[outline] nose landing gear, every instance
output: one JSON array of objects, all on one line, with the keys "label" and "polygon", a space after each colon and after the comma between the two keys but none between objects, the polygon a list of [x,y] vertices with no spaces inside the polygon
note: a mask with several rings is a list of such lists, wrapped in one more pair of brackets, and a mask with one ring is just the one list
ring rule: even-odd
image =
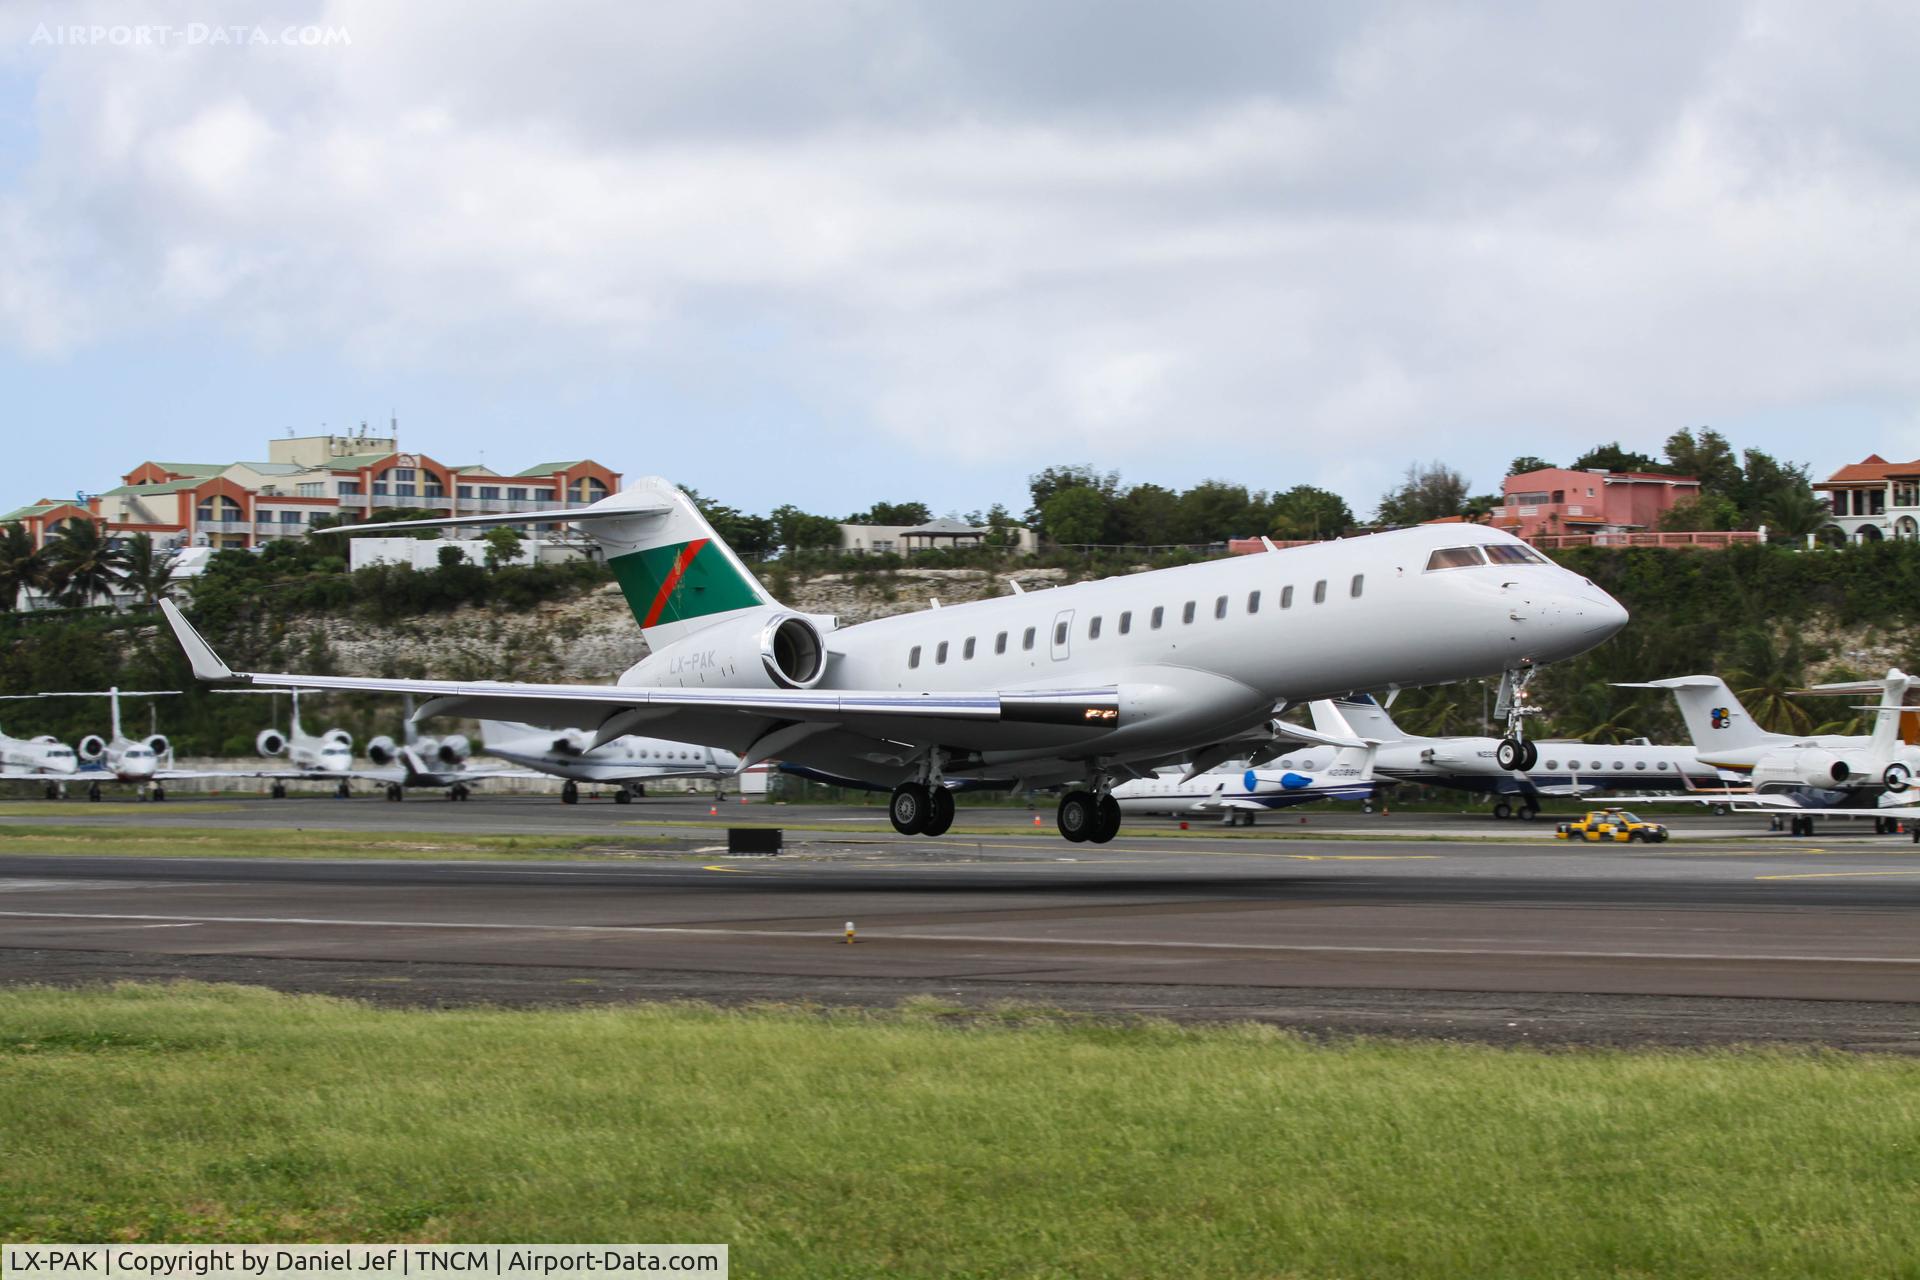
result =
[{"label": "nose landing gear", "polygon": [[1496,763],[1504,770],[1523,772],[1529,771],[1538,764],[1538,747],[1525,738],[1525,722],[1528,717],[1544,714],[1543,710],[1528,704],[1528,687],[1536,671],[1530,659],[1503,673],[1499,696],[1494,714],[1507,720],[1507,733],[1495,750]]}]

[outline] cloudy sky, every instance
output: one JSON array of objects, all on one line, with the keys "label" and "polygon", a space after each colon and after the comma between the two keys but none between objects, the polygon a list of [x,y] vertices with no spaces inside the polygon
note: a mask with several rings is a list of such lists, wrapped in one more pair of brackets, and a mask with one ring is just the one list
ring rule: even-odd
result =
[{"label": "cloudy sky", "polygon": [[1024,504],[1025,476],[1050,462],[1085,462],[1173,485],[1222,476],[1265,488],[1322,483],[1367,510],[1410,460],[1444,457],[1489,490],[1519,452],[1563,460],[1604,439],[1652,450],[1676,427],[1706,425],[1823,470],[1868,453],[1920,455],[1920,8],[1909,4],[1140,3],[864,0],[516,5],[352,0],[286,5],[115,1],[0,9],[0,370],[8,504],[107,485],[138,460],[261,457],[266,437],[400,417],[403,443],[445,460],[507,468],[588,454],[630,474],[658,472],[752,510],[787,502],[838,515],[879,499],[921,498],[938,510]]}]

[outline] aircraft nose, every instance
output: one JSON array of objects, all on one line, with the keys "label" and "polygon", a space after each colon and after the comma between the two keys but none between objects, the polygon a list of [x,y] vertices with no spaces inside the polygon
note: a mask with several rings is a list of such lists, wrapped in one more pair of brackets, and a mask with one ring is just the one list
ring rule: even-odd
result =
[{"label": "aircraft nose", "polygon": [[1559,601],[1555,610],[1557,627],[1569,656],[1585,651],[1596,646],[1619,632],[1629,621],[1628,610],[1604,590],[1583,581],[1580,589],[1570,592]]}]

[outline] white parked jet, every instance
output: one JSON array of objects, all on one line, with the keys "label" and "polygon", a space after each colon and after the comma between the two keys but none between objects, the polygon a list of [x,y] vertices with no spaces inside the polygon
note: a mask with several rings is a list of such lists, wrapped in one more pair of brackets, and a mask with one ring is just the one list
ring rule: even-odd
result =
[{"label": "white parked jet", "polygon": [[[1355,800],[1370,802],[1376,791],[1374,776],[1375,743],[1351,738],[1352,730],[1340,722],[1336,712],[1328,723],[1315,725],[1330,736],[1299,740],[1296,755],[1280,761],[1278,768],[1257,767],[1241,761],[1196,774],[1177,769],[1158,771],[1154,777],[1130,780],[1112,788],[1123,813],[1218,813],[1228,825],[1253,825],[1257,814],[1322,800]],[[1302,732],[1291,726],[1283,726],[1282,731]],[[1326,703],[1315,702],[1316,713]]]},{"label": "white parked jet", "polygon": [[594,747],[592,732],[576,728],[549,730],[529,725],[494,721],[482,721],[482,742],[487,754],[531,770],[565,779],[561,794],[562,803],[577,804],[580,783],[615,785],[614,801],[629,804],[648,781],[678,778],[710,779],[718,783],[740,771],[740,759],[731,752],[688,743],[630,735]]},{"label": "white parked jet", "polygon": [[[1693,748],[1657,745],[1642,739],[1614,746],[1562,740],[1533,740],[1534,764],[1526,769],[1503,768],[1498,759],[1501,738],[1465,736],[1434,737],[1406,734],[1373,697],[1361,695],[1313,707],[1315,726],[1333,732],[1340,722],[1352,727],[1348,731],[1379,741],[1374,767],[1382,778],[1494,796],[1491,815],[1502,820],[1516,814],[1527,821],[1537,817],[1543,799],[1580,797],[1611,790],[1643,791],[1669,789],[1724,795],[1731,788],[1744,787],[1744,779],[1701,762]],[[1323,721],[1322,706],[1339,709],[1340,721]]]},{"label": "white parked jet", "polygon": [[[285,781],[334,781],[336,797],[346,798],[350,795],[349,778],[369,775],[354,771],[351,734],[336,727],[317,735],[310,734],[304,729],[300,717],[300,699],[303,689],[292,689],[289,725],[285,733],[272,724],[258,733],[255,743],[259,755],[271,758],[285,755],[292,767],[282,770],[249,771],[239,775],[272,779],[271,795],[278,800],[287,797]],[[277,696],[280,690],[220,690],[224,693],[269,693]]]},{"label": "white parked jet", "polygon": [[30,739],[15,739],[0,732],[0,780],[41,782],[44,786],[47,799],[54,799],[63,794],[65,780],[76,774],[79,764],[75,750],[50,735],[40,735]]},{"label": "white parked jet", "polygon": [[143,739],[131,739],[123,732],[120,699],[176,696],[180,691],[133,691],[114,688],[102,691],[87,692],[69,691],[3,696],[0,700],[22,700],[34,698],[83,697],[108,699],[110,710],[110,737],[89,734],[76,744],[76,754],[82,767],[73,774],[73,780],[88,782],[88,800],[100,801],[102,783],[115,782],[143,789],[149,799],[160,802],[166,798],[164,781],[208,775],[171,769],[172,746],[164,734],[155,733]]},{"label": "white parked jet", "polygon": [[1012,786],[1066,786],[1056,821],[1067,839],[1106,842],[1120,829],[1112,785],[1171,763],[1260,735],[1276,707],[1370,686],[1443,682],[1502,671],[1521,685],[1536,665],[1577,655],[1618,632],[1628,615],[1608,594],[1506,533],[1480,526],[1428,526],[1108,579],[848,625],[786,609],[755,580],[679,489],[652,477],[584,508],[379,525],[380,529],[569,521],[599,541],[652,650],[614,684],[578,685],[232,672],[169,602],[162,606],[201,680],[429,695],[420,715],[480,716],[558,727],[593,725],[596,745],[639,730],[735,751],[748,766],[776,757],[853,783],[891,787],[890,818],[902,833],[941,834],[954,817],[947,779]]},{"label": "white parked jet", "polygon": [[1879,680],[1815,685],[1802,692],[1815,695],[1878,696],[1878,705],[1860,708],[1875,712],[1875,727],[1868,735],[1796,735],[1771,732],[1760,727],[1721,678],[1703,674],[1621,685],[1632,688],[1663,688],[1673,692],[1699,756],[1706,763],[1751,778],[1753,793],[1742,801],[1750,807],[1799,811],[1790,817],[1793,835],[1812,835],[1815,813],[1855,813],[1889,820],[1897,815],[1887,805],[1900,802],[1920,771],[1920,750],[1899,740],[1907,693],[1919,681],[1894,668]]}]

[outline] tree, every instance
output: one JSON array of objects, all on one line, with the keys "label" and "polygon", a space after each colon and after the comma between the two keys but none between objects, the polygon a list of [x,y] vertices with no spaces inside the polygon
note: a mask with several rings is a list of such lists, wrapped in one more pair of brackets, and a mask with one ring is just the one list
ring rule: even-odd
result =
[{"label": "tree", "polygon": [[450,542],[438,549],[437,556],[437,561],[440,568],[451,569],[467,563],[467,557],[464,549]]},{"label": "tree", "polygon": [[49,581],[56,600],[67,607],[83,607],[91,604],[100,596],[111,598],[113,586],[120,579],[121,554],[108,543],[99,525],[92,520],[76,518],[67,521],[49,548]]},{"label": "tree", "polygon": [[1624,449],[1618,441],[1594,447],[1573,462],[1570,469],[1577,470],[1601,469],[1617,472],[1658,472],[1664,470],[1656,460],[1645,454]]},{"label": "tree", "polygon": [[170,595],[173,589],[172,572],[178,554],[174,551],[157,549],[149,533],[141,532],[129,539],[125,548],[122,569],[123,581],[138,597],[143,607],[155,610],[160,600]]},{"label": "tree", "polygon": [[1356,522],[1352,512],[1343,498],[1328,490],[1310,485],[1298,485],[1274,495],[1269,504],[1269,527],[1274,536],[1285,538],[1330,538],[1343,536],[1353,528]]},{"label": "tree", "polygon": [[1808,535],[1816,533],[1828,524],[1832,516],[1828,500],[1814,496],[1810,488],[1785,485],[1778,489],[1762,508],[1762,519],[1768,527],[1770,538],[1802,544]]},{"label": "tree", "polygon": [[840,544],[840,523],[832,518],[810,514],[788,504],[775,509],[770,517],[779,546],[787,553],[803,550],[837,548]]},{"label": "tree", "polygon": [[480,539],[485,546],[484,565],[490,571],[497,571],[502,565],[517,561],[521,553],[523,536],[518,529],[510,526],[497,526],[487,531]]},{"label": "tree", "polygon": [[1180,495],[1159,485],[1149,483],[1132,486],[1114,505],[1112,521],[1115,542],[1148,546],[1163,546],[1179,540],[1182,516]]},{"label": "tree", "polygon": [[1660,516],[1658,526],[1660,530],[1670,532],[1723,531],[1739,527],[1743,518],[1737,506],[1730,498],[1704,493],[1684,499]]},{"label": "tree", "polygon": [[1516,458],[1510,463],[1506,474],[1509,476],[1544,470],[1555,469],[1554,464],[1536,456],[1528,455],[1523,455]]},{"label": "tree", "polygon": [[1118,472],[1101,473],[1086,465],[1063,465],[1049,467],[1028,478],[1032,503],[1026,517],[1029,525],[1047,537],[1054,537],[1052,531],[1047,529],[1044,522],[1044,511],[1051,498],[1070,488],[1087,488],[1101,499],[1104,509],[1110,512],[1120,497]]},{"label": "tree", "polygon": [[1196,543],[1212,543],[1259,533],[1267,524],[1266,495],[1251,496],[1245,486],[1218,480],[1205,480],[1183,493],[1179,499],[1181,541]]},{"label": "tree", "polygon": [[683,489],[718,536],[743,557],[762,558],[772,553],[778,545],[773,521],[766,517],[746,514],[702,496],[691,487]]},{"label": "tree", "polygon": [[985,540],[985,545],[998,548],[1018,545],[1018,533],[1011,516],[1004,504],[994,503],[984,516],[980,523],[989,530]]},{"label": "tree", "polygon": [[1666,442],[1667,471],[1678,475],[1691,476],[1701,481],[1702,493],[1735,498],[1743,475],[1731,447],[1721,433],[1704,427],[1697,436],[1690,428],[1677,431]]},{"label": "tree", "polygon": [[924,503],[915,501],[902,503],[875,502],[868,510],[848,516],[845,523],[860,525],[899,526],[911,527],[925,524],[932,518],[930,510]]},{"label": "tree", "polygon": [[1806,703],[1792,696],[1794,690],[1804,687],[1804,662],[1798,638],[1791,636],[1782,644],[1769,629],[1751,628],[1742,631],[1736,639],[1733,666],[1725,672],[1726,680],[1760,726],[1773,732],[1805,734],[1811,730],[1814,721]]},{"label": "tree", "polygon": [[1109,504],[1104,496],[1091,487],[1073,486],[1064,489],[1048,499],[1043,512],[1043,525],[1049,538],[1057,544],[1088,544],[1100,542],[1107,518]]},{"label": "tree", "polygon": [[1438,461],[1425,465],[1409,464],[1401,487],[1382,496],[1376,518],[1379,523],[1389,525],[1412,525],[1435,519],[1462,514],[1469,490],[1467,478]]},{"label": "tree", "polygon": [[18,605],[20,597],[24,591],[45,589],[47,585],[48,562],[45,553],[35,546],[32,534],[23,524],[13,523],[5,526],[4,534],[0,534],[0,611],[13,611]]}]

